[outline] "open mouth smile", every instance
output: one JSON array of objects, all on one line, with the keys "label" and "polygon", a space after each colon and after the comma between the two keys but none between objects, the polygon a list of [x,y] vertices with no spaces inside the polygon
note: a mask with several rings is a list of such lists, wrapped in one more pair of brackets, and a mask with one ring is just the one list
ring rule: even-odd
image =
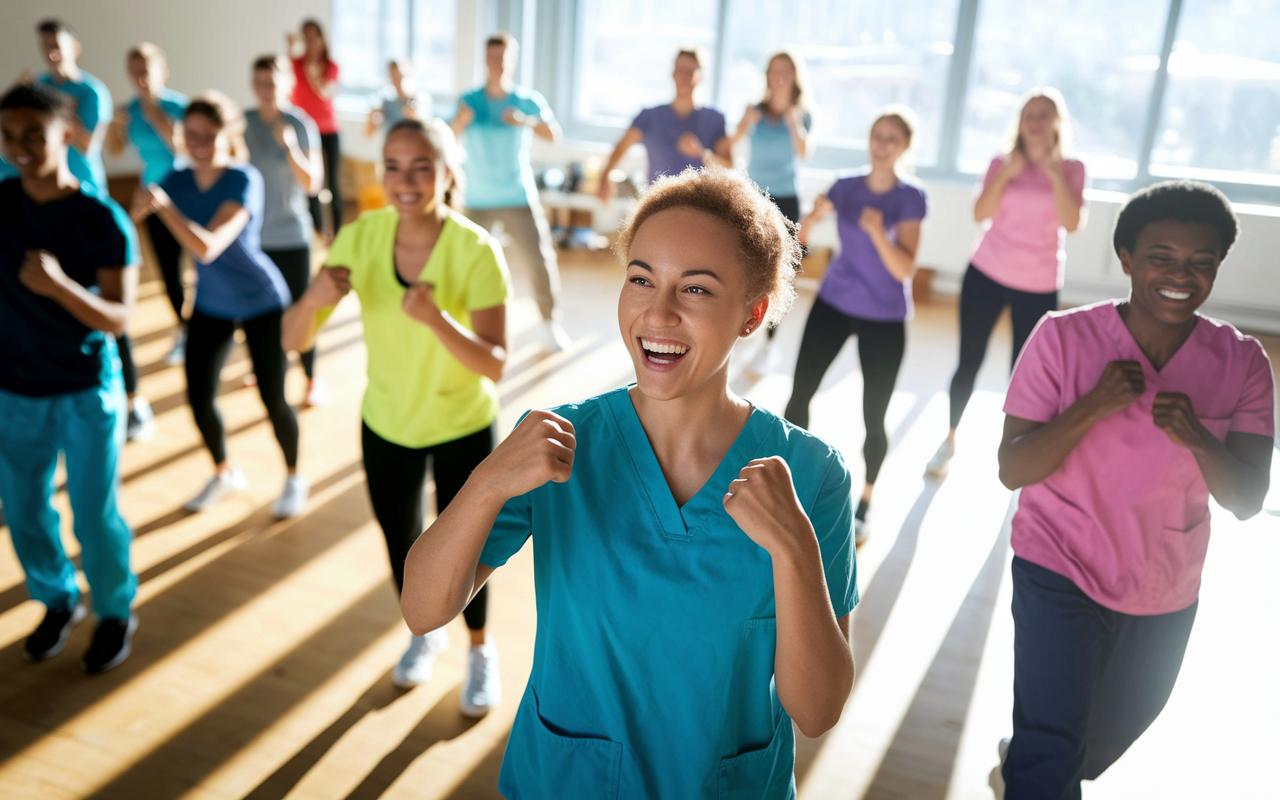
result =
[{"label": "open mouth smile", "polygon": [[660,369],[673,367],[691,350],[690,346],[678,342],[652,339],[640,337],[639,341],[643,355],[643,359],[647,365]]}]

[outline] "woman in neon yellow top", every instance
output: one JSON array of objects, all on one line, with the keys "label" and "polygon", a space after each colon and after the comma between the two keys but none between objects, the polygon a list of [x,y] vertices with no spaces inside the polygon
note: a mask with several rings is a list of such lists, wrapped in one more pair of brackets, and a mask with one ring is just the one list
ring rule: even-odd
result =
[{"label": "woman in neon yellow top", "polygon": [[[362,405],[362,445],[372,507],[385,536],[398,589],[403,589],[403,567],[408,550],[424,526],[423,497],[429,456],[432,462],[438,510],[443,511],[472,471],[494,449],[498,400],[495,386],[506,361],[505,307],[511,284],[501,248],[485,231],[455,211],[461,200],[459,148],[447,124],[406,119],[390,128],[384,146],[384,186],[393,206],[362,215],[355,223],[343,227],[315,281],[283,317],[284,347],[306,351],[338,301],[351,289],[359,296],[368,355],[368,385]],[[468,677],[461,696],[462,713],[480,717],[500,700],[496,649],[484,633],[486,598],[478,595],[464,613],[472,638]],[[393,673],[395,684],[407,688],[429,679],[435,656],[448,645],[444,628],[414,637]]]}]

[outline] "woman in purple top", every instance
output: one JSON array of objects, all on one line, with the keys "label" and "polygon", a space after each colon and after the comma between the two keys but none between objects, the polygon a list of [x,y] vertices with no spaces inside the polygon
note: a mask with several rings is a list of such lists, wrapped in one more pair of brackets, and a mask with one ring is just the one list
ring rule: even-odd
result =
[{"label": "woman in purple top", "polygon": [[866,437],[864,452],[866,471],[864,488],[855,515],[855,540],[860,545],[868,534],[866,518],[873,487],[889,446],[884,420],[905,350],[905,322],[912,315],[911,280],[927,201],[924,190],[901,180],[896,171],[897,162],[910,146],[914,129],[913,114],[905,109],[886,109],[873,124],[869,139],[870,172],[838,180],[826,194],[817,198],[813,212],[800,224],[800,241],[806,244],[813,224],[835,210],[842,249],[828,268],[809,316],[798,355],[792,394],[785,410],[786,420],[808,429],[810,403],[824,375],[849,336],[857,336],[864,387],[863,408]]},{"label": "woman in purple top", "polygon": [[702,57],[696,50],[684,49],[677,54],[673,75],[677,95],[671,103],[642,110],[614,149],[601,175],[598,194],[603,203],[611,200],[616,190],[608,176],[634,144],[643,143],[648,155],[650,183],[662,175],[676,175],[688,167],[702,167],[712,163],[732,168],[731,141],[726,134],[725,116],[716,109],[696,106],[693,94],[702,77]]}]

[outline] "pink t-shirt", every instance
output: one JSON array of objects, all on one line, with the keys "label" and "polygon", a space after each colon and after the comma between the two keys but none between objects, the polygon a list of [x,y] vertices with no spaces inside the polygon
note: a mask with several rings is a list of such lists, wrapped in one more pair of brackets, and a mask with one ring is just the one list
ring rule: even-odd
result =
[{"label": "pink t-shirt", "polygon": [[1229,431],[1274,436],[1274,387],[1269,361],[1260,343],[1226,323],[1200,316],[1191,335],[1160,372],[1154,369],[1126,327],[1113,300],[1044,316],[1032,333],[1015,368],[1004,407],[1006,414],[1038,422],[1050,422],[1095,386],[1108,361],[1133,359],[1143,365],[1147,389],[1132,405],[1094,424],[1057,471],[1041,482],[1023,488],[1012,526],[1012,547],[1017,556],[1070,578],[1086,595],[1107,608],[1126,614],[1151,615],[1182,610],[1196,600],[1210,531],[1209,490],[1191,451],[1174,444],[1152,421],[1152,402],[1157,391],[1186,393],[1204,426],[1222,440]]},{"label": "pink t-shirt", "polygon": [[[1021,291],[1048,294],[1062,288],[1065,268],[1065,230],[1060,223],[1053,197],[1052,184],[1041,166],[1029,163],[1021,174],[1008,183],[990,223],[974,244],[970,260],[974,267],[1004,286]],[[1086,177],[1084,163],[1067,158],[1062,165],[1067,185],[1076,202],[1082,206]],[[984,180],[984,188],[994,179],[1004,162],[1003,156],[993,159]]]}]

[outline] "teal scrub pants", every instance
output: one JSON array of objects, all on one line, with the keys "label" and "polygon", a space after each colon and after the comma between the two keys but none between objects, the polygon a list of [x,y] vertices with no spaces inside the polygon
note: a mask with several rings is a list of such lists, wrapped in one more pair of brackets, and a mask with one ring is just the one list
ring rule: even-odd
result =
[{"label": "teal scrub pants", "polygon": [[70,607],[80,599],[75,566],[62,546],[59,515],[53,506],[54,478],[59,452],[65,454],[67,489],[73,514],[74,533],[81,546],[81,560],[93,597],[93,607],[99,618],[127,619],[138,582],[130,567],[131,532],[118,509],[119,455],[123,445],[127,405],[113,342],[104,351],[103,379],[97,388],[47,397],[30,397],[0,390],[0,499],[16,553],[25,573],[29,596],[51,608]]}]

